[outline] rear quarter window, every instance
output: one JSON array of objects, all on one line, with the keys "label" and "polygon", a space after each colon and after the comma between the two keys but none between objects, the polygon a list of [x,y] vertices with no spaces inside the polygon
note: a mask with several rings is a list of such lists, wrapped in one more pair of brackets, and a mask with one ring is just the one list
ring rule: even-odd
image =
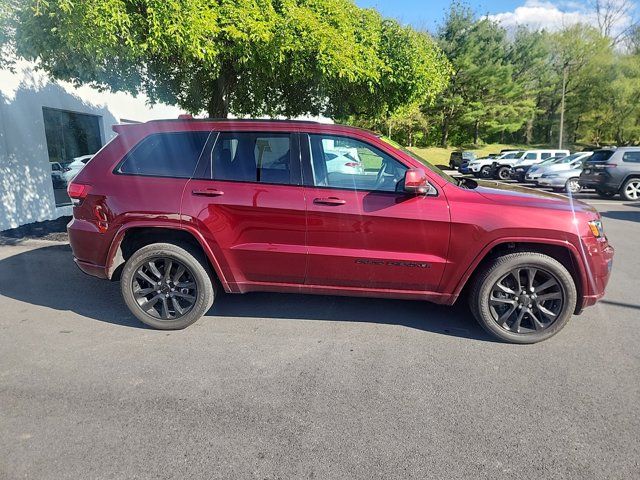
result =
[{"label": "rear quarter window", "polygon": [[200,132],[173,132],[152,134],[146,137],[133,148],[124,158],[116,169],[116,173],[131,175],[137,175],[182,178],[190,178],[194,172],[200,155],[210,134],[207,130]]}]

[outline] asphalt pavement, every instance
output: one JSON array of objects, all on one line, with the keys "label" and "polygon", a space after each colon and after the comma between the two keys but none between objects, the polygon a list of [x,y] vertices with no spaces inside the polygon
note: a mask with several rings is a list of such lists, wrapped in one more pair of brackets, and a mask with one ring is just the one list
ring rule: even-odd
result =
[{"label": "asphalt pavement", "polygon": [[73,264],[69,247],[63,243],[28,241],[0,247],[0,479],[70,479],[199,478],[216,479],[370,479],[413,478],[623,479],[640,478],[640,203],[603,200],[588,194],[579,194],[602,212],[607,233],[616,250],[613,274],[605,300],[576,317],[556,337],[537,345],[519,346],[495,342],[478,327],[463,304],[452,308],[411,301],[273,294],[221,295],[207,316],[185,331],[163,332],[145,328],[124,308],[118,285],[84,276]]}]

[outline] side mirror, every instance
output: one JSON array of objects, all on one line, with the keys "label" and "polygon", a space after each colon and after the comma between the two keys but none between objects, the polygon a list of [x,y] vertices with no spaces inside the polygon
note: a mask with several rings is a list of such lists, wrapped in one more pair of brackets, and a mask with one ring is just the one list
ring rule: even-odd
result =
[{"label": "side mirror", "polygon": [[404,183],[404,192],[415,195],[425,195],[431,193],[432,188],[425,174],[419,169],[408,169],[405,174]]}]

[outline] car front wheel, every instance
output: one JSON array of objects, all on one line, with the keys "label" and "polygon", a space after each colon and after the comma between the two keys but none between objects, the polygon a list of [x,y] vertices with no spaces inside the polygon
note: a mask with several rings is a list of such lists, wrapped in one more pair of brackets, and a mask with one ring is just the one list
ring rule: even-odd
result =
[{"label": "car front wheel", "polygon": [[140,321],[154,328],[165,330],[181,329],[190,325],[203,316],[213,303],[216,291],[207,269],[206,261],[200,252],[190,246],[182,246],[166,243],[156,243],[140,248],[126,262],[121,275],[121,289],[124,300],[130,310]]},{"label": "car front wheel", "polygon": [[483,166],[480,171],[480,177],[483,178],[489,178],[491,174],[491,166]]},{"label": "car front wheel", "polygon": [[512,343],[529,344],[542,341],[558,333],[566,324],[574,312],[577,300],[577,292],[572,276],[562,264],[549,256],[534,252],[519,252],[498,257],[489,262],[475,277],[469,299],[471,309],[476,319],[485,330],[499,339]]}]

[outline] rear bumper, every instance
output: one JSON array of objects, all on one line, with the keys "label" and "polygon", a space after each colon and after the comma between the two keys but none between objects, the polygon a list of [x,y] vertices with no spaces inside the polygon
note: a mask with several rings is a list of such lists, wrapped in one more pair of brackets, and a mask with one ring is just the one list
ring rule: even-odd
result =
[{"label": "rear bumper", "polygon": [[81,271],[89,275],[100,278],[108,278],[105,262],[107,256],[110,243],[105,234],[100,232],[95,224],[84,220],[79,220],[74,217],[67,226],[67,230],[69,237],[69,241],[74,257],[74,261]]},{"label": "rear bumper", "polygon": [[604,191],[617,192],[620,187],[619,182],[615,181],[611,176],[605,173],[599,174],[581,175],[578,180],[579,185],[585,188],[591,188]]},{"label": "rear bumper", "polygon": [[82,272],[91,276],[103,279],[108,279],[105,266],[92,264],[88,262],[82,261],[74,257],[74,262]]}]

